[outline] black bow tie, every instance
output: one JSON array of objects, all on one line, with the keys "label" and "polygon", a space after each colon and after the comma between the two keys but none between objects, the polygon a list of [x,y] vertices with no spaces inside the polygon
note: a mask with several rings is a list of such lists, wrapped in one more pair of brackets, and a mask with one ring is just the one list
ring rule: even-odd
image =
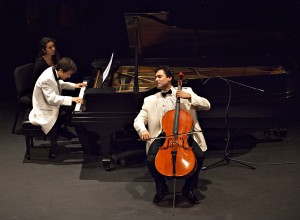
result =
[{"label": "black bow tie", "polygon": [[172,94],[172,90],[171,89],[167,91],[168,92],[162,91],[161,94],[164,98],[167,94]]},{"label": "black bow tie", "polygon": [[52,67],[52,71],[54,75],[56,81],[59,81],[61,78],[58,76],[57,75],[54,67]]}]

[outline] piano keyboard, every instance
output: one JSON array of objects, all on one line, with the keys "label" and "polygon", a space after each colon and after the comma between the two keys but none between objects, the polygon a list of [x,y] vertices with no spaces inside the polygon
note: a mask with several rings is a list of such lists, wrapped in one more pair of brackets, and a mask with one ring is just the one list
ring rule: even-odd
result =
[{"label": "piano keyboard", "polygon": [[[80,90],[79,97],[82,98],[83,98],[85,89],[86,89],[86,87],[82,87]],[[81,103],[77,103],[75,107],[74,111],[80,111],[81,109]],[[82,82],[87,84],[88,82],[89,81],[85,80]]]}]

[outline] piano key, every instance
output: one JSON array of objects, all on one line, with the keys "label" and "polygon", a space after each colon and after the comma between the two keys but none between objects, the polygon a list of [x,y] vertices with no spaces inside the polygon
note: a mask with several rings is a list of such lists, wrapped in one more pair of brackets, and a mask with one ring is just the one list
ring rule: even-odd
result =
[{"label": "piano key", "polygon": [[[83,98],[85,89],[86,89],[86,87],[82,87],[80,90],[79,97],[82,98]],[[81,103],[77,103],[75,107],[74,111],[80,111],[81,109]],[[88,82],[89,81],[85,80],[82,82],[87,84]]]}]

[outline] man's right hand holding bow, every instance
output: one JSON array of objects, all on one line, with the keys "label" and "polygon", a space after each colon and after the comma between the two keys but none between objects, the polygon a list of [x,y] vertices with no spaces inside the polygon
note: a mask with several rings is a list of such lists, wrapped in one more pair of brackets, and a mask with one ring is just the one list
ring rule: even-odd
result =
[{"label": "man's right hand holding bow", "polygon": [[148,131],[146,130],[142,132],[141,135],[141,139],[144,141],[148,141],[150,139],[150,135]]}]

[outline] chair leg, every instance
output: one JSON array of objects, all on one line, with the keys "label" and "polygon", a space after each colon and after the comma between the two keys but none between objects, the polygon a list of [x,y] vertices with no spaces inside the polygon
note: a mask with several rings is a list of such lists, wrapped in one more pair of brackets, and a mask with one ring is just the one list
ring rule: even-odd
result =
[{"label": "chair leg", "polygon": [[15,130],[18,119],[19,118],[20,106],[18,105],[16,114],[13,126],[12,133],[13,135],[15,132]]},{"label": "chair leg", "polygon": [[49,157],[50,159],[54,159],[56,157],[57,145],[57,141],[56,132],[52,132],[49,134],[50,144],[50,148]]},{"label": "chair leg", "polygon": [[33,145],[33,137],[25,136],[26,142],[26,157],[29,161],[31,158],[31,152],[30,150]]}]

